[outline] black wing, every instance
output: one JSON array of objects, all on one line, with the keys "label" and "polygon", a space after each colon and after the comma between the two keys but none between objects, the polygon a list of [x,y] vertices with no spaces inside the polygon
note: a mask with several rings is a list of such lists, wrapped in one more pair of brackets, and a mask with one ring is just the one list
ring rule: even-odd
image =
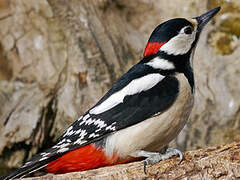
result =
[{"label": "black wing", "polygon": [[[174,102],[178,95],[179,89],[179,83],[177,79],[173,76],[167,76],[165,77],[153,87],[145,91],[131,95],[126,95],[123,100],[123,102],[118,104],[112,108],[108,110],[98,114],[92,114],[91,110],[97,106],[98,106],[107,99],[113,94],[119,91],[123,88],[133,80],[144,76],[153,73],[157,73],[152,68],[143,64],[137,64],[131,69],[120,79],[114,84],[112,90],[111,88],[102,99],[91,109],[82,116],[70,126],[64,134],[60,137],[58,141],[60,145],[66,141],[71,142],[69,147],[70,149],[74,148],[95,142],[112,132],[131,126],[151,117],[156,114],[164,111],[168,109]],[[142,82],[143,85],[146,82]]]},{"label": "black wing", "polygon": [[[70,126],[62,136],[58,139],[58,143],[54,146],[46,151],[35,156],[21,168],[14,172],[8,177],[20,177],[25,174],[33,171],[45,165],[61,156],[69,151],[91,143],[96,142],[111,133],[118,130],[131,126],[151,117],[160,112],[167,110],[174,102],[179,92],[179,82],[174,76],[166,76],[151,88],[145,91],[142,91],[138,93],[124,96],[123,101],[112,108],[99,114],[91,114],[91,109],[88,111]],[[150,67],[143,64],[137,64],[119,79],[113,86],[93,108],[101,104],[113,94],[119,91],[128,85],[131,81],[152,73],[158,73]],[[146,82],[142,82],[143,86]]]}]

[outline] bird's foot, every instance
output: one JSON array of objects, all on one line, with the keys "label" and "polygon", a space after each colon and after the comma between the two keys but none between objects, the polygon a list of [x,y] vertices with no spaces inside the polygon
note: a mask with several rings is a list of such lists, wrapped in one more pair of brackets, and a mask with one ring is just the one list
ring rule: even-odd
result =
[{"label": "bird's foot", "polygon": [[163,154],[155,152],[139,151],[135,152],[134,154],[133,152],[133,156],[138,157],[146,157],[146,159],[144,161],[144,172],[146,175],[146,169],[147,165],[152,165],[157,163],[163,160],[169,159],[170,158],[176,155],[179,155],[180,159],[179,164],[183,159],[183,154],[180,150],[172,148],[168,148],[165,153],[166,154]]}]

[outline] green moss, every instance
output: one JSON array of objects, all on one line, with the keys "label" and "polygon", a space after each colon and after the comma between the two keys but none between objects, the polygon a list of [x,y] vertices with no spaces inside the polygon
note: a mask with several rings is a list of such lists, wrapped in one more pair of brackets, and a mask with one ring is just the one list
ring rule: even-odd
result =
[{"label": "green moss", "polygon": [[223,55],[227,55],[233,53],[233,52],[236,48],[235,44],[233,40],[232,35],[221,32],[213,32],[210,34],[209,43],[213,48],[214,48],[217,53]]},{"label": "green moss", "polygon": [[232,40],[229,36],[222,36],[221,39],[220,37],[216,43],[216,47],[220,53],[224,55],[229,54],[230,54],[234,51],[233,50],[230,45]]},{"label": "green moss", "polygon": [[218,16],[224,13],[229,12],[234,13],[238,13],[240,12],[240,8],[239,3],[236,2],[240,0],[225,1],[227,0],[208,0],[208,9],[212,9],[217,7],[220,6],[222,7],[221,11],[218,14]]},{"label": "green moss", "polygon": [[211,9],[221,5],[222,8],[220,12],[219,12],[215,18],[216,26],[214,32],[210,33],[209,43],[215,50],[218,54],[225,55],[232,54],[236,48],[237,47],[237,43],[233,40],[233,36],[240,37],[240,5],[239,0],[233,0],[229,1],[223,0],[208,0],[208,9]]},{"label": "green moss", "polygon": [[235,35],[239,37],[240,37],[240,14],[238,15],[231,15],[225,19],[221,21],[220,25],[219,26],[220,30],[223,32],[224,32]]},{"label": "green moss", "polygon": [[[217,14],[216,19],[220,22],[218,25],[217,29],[221,31],[222,32],[228,33],[234,35],[238,35],[236,36],[240,37],[240,4],[238,1],[240,0],[225,1],[227,0],[209,0],[208,3],[208,9],[210,9],[220,6],[222,7],[221,11]],[[221,18],[218,17],[222,16],[221,17]]]}]

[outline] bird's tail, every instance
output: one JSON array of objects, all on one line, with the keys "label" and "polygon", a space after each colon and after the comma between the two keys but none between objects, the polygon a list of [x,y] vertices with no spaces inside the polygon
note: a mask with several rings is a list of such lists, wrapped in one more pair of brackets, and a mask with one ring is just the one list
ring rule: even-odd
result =
[{"label": "bird's tail", "polygon": [[25,165],[9,174],[4,176],[0,177],[0,180],[6,180],[24,177],[29,174],[42,168],[44,168],[48,172],[56,174],[63,173],[86,170],[104,166],[111,165],[117,162],[118,158],[117,156],[109,157],[106,156],[102,148],[98,147],[93,144],[89,144],[75,149],[73,148],[68,148],[68,151],[63,152],[58,150],[58,146],[53,147],[49,149],[42,153],[35,155],[29,162],[25,163]]},{"label": "bird's tail", "polygon": [[65,153],[59,154],[54,153],[53,148],[50,148],[44,152],[36,155],[29,161],[25,163],[22,167],[15,170],[9,174],[5,175],[0,177],[0,180],[8,180],[12,179],[21,178],[31,173],[43,168],[48,165],[51,161],[53,161],[59,157],[61,155]]},{"label": "bird's tail", "polygon": [[115,153],[109,157],[105,152],[102,146],[98,147],[94,144],[90,144],[85,146],[84,146],[68,152],[62,156],[51,162],[45,167],[46,171],[50,173],[59,174],[71,172],[82,171],[93,169],[101,167],[108,166],[130,162],[136,160],[136,158],[128,157],[122,158],[117,154]]},{"label": "bird's tail", "polygon": [[30,166],[26,167],[22,167],[18,169],[17,169],[9,174],[5,175],[0,177],[0,180],[8,180],[12,179],[19,178],[26,176],[26,175],[38,170],[46,166],[48,164],[46,163],[40,163],[29,167]]},{"label": "bird's tail", "polygon": [[35,155],[29,162],[25,163],[25,165],[9,174],[4,176],[0,177],[0,180],[6,180],[24,177],[29,174],[42,168],[44,168],[48,172],[56,174],[63,173],[78,171],[82,171],[95,168],[112,165],[125,163],[130,162],[137,159],[128,157],[125,159],[121,159],[116,153],[110,157],[106,155],[102,147],[98,147],[94,144],[90,144],[82,147],[77,148],[66,152],[56,151],[56,146],[49,149],[42,153]]}]

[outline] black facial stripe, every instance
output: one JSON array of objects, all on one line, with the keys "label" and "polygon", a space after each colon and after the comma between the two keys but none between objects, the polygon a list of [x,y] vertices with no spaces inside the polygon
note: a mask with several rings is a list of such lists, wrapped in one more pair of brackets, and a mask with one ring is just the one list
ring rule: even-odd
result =
[{"label": "black facial stripe", "polygon": [[189,83],[190,84],[192,93],[193,93],[195,84],[194,83],[194,76],[192,66],[191,68],[190,63],[188,60],[187,63],[185,67],[184,74],[187,78]]},{"label": "black facial stripe", "polygon": [[178,72],[184,73],[184,74],[187,78],[191,87],[193,93],[194,85],[194,76],[192,68],[190,65],[190,58],[192,50],[194,46],[192,44],[192,48],[185,54],[181,55],[170,55],[162,51],[160,51],[156,54],[161,58],[166,59],[169,61],[173,62],[176,69],[174,70],[166,70],[161,72],[166,75],[173,73],[171,74]]},{"label": "black facial stripe", "polygon": [[174,67],[175,65],[176,69],[165,70],[159,69],[154,69],[153,67],[149,66],[146,65],[146,69],[148,69],[148,73],[150,72],[155,73],[159,73],[164,76],[169,76],[173,75],[178,72],[184,73],[184,74],[188,80],[191,87],[192,93],[194,89],[194,76],[192,68],[190,65],[190,59],[191,51],[189,51],[189,53],[182,55],[174,56],[176,55],[169,55],[163,52],[158,52],[157,54],[153,55],[151,55],[142,59],[139,63],[139,64],[143,64],[147,63],[153,59],[158,56],[161,58],[166,59],[174,63]]},{"label": "black facial stripe", "polygon": [[175,55],[167,54],[166,52],[160,51],[156,54],[160,57],[169,61],[173,62],[178,72],[182,72],[182,71],[183,66],[185,66],[187,60],[190,59],[191,51],[189,51],[185,54],[181,55]]}]

